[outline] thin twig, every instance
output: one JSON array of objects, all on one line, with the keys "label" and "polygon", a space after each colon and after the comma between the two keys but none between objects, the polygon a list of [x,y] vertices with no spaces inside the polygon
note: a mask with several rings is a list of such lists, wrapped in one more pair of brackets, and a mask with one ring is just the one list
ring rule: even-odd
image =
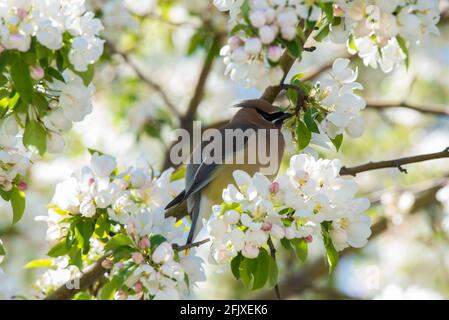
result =
[{"label": "thin twig", "polygon": [[[274,102],[276,98],[282,90],[282,86],[290,70],[297,58],[292,57],[286,49],[280,60],[280,64],[284,74],[281,81],[279,85],[271,86],[265,89],[264,93],[260,98],[272,103]],[[302,45],[306,42],[313,30],[309,30],[305,35],[306,40]]]},{"label": "thin twig", "polygon": [[[79,277],[75,279],[69,281],[47,296],[44,300],[68,300],[72,298],[75,294],[92,286],[107,270],[103,268],[102,263],[109,255],[104,255],[92,265],[88,267],[86,272],[85,272]],[[78,287],[74,285],[79,284]]]},{"label": "thin twig", "polygon": [[182,245],[174,244],[172,245],[174,250],[177,251],[182,251],[188,249],[195,248],[193,247],[198,247],[204,244],[209,242],[210,240],[211,239],[207,238],[200,241],[188,244]]},{"label": "thin twig", "polygon": [[[270,254],[275,264],[276,262],[276,250],[274,245],[270,236],[268,238],[268,245],[270,249]],[[282,299],[280,293],[279,285],[277,282],[274,287],[274,289],[277,299],[280,300]]]},{"label": "thin twig", "polygon": [[369,100],[367,103],[367,108],[373,109],[382,110],[393,108],[405,108],[417,111],[424,114],[428,114],[438,116],[442,116],[446,117],[449,116],[449,110],[446,110],[432,106],[428,106],[411,104],[406,102],[390,101],[383,101]]},{"label": "thin twig", "polygon": [[[87,267],[87,271],[77,278],[71,280],[53,292],[44,299],[46,300],[67,300],[72,298],[77,293],[90,287],[107,271],[102,265],[103,261],[111,255],[107,254],[102,257],[89,267]],[[192,248],[201,246],[211,240],[208,238],[201,241],[189,244],[184,245],[172,244],[173,249],[177,251],[181,251]],[[73,285],[78,283],[80,284],[77,288]]]},{"label": "thin twig", "polygon": [[358,173],[375,170],[386,168],[398,168],[402,173],[407,173],[407,170],[402,167],[403,165],[437,159],[445,158],[449,158],[449,147],[440,152],[420,155],[390,160],[384,161],[375,162],[371,162],[361,165],[353,167],[343,167],[340,171],[340,175],[349,175],[356,176]]},{"label": "thin twig", "polygon": [[170,100],[165,92],[160,85],[143,73],[137,65],[129,55],[125,53],[119,51],[111,42],[106,42],[107,46],[110,48],[111,52],[120,56],[134,71],[139,78],[156,92],[160,95],[167,107],[177,116],[179,116],[179,111],[175,106]]}]

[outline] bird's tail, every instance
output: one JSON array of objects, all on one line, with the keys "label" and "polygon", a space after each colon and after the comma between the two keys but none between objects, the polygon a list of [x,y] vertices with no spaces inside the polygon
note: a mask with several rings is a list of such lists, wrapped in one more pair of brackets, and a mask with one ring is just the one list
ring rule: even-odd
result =
[{"label": "bird's tail", "polygon": [[179,204],[184,200],[185,196],[185,190],[184,190],[179,194],[170,202],[166,205],[165,210],[169,209]]},{"label": "bird's tail", "polygon": [[190,213],[191,219],[191,227],[188,236],[186,244],[188,245],[192,243],[197,234],[199,230],[197,225],[199,220],[200,211],[201,205],[201,194],[197,194],[192,197],[196,197],[193,199],[193,205],[192,209]]}]

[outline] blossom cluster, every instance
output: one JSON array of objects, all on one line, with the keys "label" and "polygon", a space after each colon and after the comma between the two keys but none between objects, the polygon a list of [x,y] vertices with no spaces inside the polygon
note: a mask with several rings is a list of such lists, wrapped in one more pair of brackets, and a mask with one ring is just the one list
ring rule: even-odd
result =
[{"label": "blossom cluster", "polygon": [[88,0],[87,3],[89,7],[101,16],[101,20],[105,27],[105,28],[101,34],[109,40],[117,41],[120,38],[124,31],[136,31],[138,26],[138,22],[135,16],[143,16],[151,12],[157,4],[155,0],[124,0],[126,1],[118,0]]},{"label": "blossom cluster", "polygon": [[[40,1],[34,0],[24,1],[14,0],[8,0],[0,4],[0,45],[3,50],[18,50],[26,53],[31,47],[33,38],[42,45],[51,50],[59,50],[66,45],[70,47],[68,55],[70,61],[78,72],[87,71],[87,66],[98,60],[103,51],[103,41],[97,36],[103,27],[100,21],[94,18],[93,12],[86,12],[84,0],[62,0]],[[64,40],[67,36],[71,40]]]},{"label": "blossom cluster", "polygon": [[226,264],[239,254],[251,259],[258,257],[261,248],[266,247],[269,239],[310,242],[324,234],[330,237],[332,244],[325,240],[325,246],[341,251],[349,246],[359,248],[365,246],[370,235],[371,218],[363,212],[369,208],[369,201],[365,198],[356,198],[357,186],[354,180],[340,177],[341,163],[337,160],[317,160],[310,155],[299,154],[292,157],[287,172],[272,181],[260,173],[256,173],[253,177],[242,171],[234,171],[235,185],[229,185],[223,192],[223,204],[213,207],[213,217],[207,225],[212,241],[211,256],[216,263]]},{"label": "blossom cluster", "polygon": [[15,183],[23,192],[27,187],[25,182],[21,180],[21,177],[25,176],[26,172],[30,165],[32,156],[30,152],[26,151],[22,144],[19,135],[19,128],[13,115],[0,121],[0,190],[7,192],[11,190]]},{"label": "blossom cluster", "polygon": [[228,44],[220,50],[226,65],[226,73],[230,74],[231,80],[242,81],[248,87],[264,88],[268,85],[274,85],[279,83],[283,75],[279,62],[284,48],[291,46],[297,46],[297,42],[300,42],[298,26],[300,19],[311,19],[318,20],[321,14],[320,10],[309,11],[310,6],[303,1],[281,1],[277,0],[263,1],[253,0],[249,1],[213,1],[218,9],[224,11],[230,11],[233,36],[228,40]]},{"label": "blossom cluster", "polygon": [[418,43],[428,34],[438,34],[439,9],[438,0],[337,0],[329,1],[277,0],[217,0],[213,2],[219,10],[229,11],[229,22],[232,28],[228,44],[222,48],[221,54],[226,65],[225,73],[230,75],[232,80],[239,81],[250,87],[262,89],[268,85],[278,84],[283,76],[278,62],[285,48],[292,56],[297,57],[301,54],[304,38],[300,20],[306,21],[305,26],[313,25],[318,31],[312,32],[312,37],[318,41],[328,39],[335,43],[346,44],[350,53],[359,55],[363,60],[365,65],[375,68],[379,65],[384,72],[391,72],[398,64],[408,64],[408,49],[410,44]]},{"label": "blossom cluster", "polygon": [[[202,260],[195,256],[195,249],[179,253],[173,246],[183,241],[185,227],[182,221],[177,223],[175,218],[164,218],[164,206],[183,188],[183,180],[173,180],[173,169],[165,171],[158,178],[153,179],[151,170],[146,166],[130,168],[119,174],[116,161],[112,156],[95,154],[91,158],[90,167],[85,167],[69,179],[57,185],[46,220],[48,224],[47,239],[54,244],[53,248],[59,248],[67,243],[73,243],[67,250],[50,250],[49,255],[53,257],[69,256],[69,264],[81,268],[95,258],[97,259],[108,251],[113,253],[101,265],[109,271],[110,282],[105,286],[100,294],[101,299],[175,299],[188,294],[197,281],[205,280],[201,265]],[[78,264],[70,250],[82,250],[82,261]],[[82,231],[72,233],[73,229]]]},{"label": "blossom cluster", "polygon": [[86,11],[84,0],[71,1],[63,0],[39,1],[31,0],[27,1],[10,0],[0,3],[0,49],[3,65],[0,76],[2,89],[11,91],[11,87],[15,89],[10,96],[2,96],[2,103],[8,111],[0,118],[8,118],[10,123],[15,120],[19,128],[23,129],[23,145],[41,155],[47,151],[55,153],[61,152],[64,145],[64,141],[61,134],[68,130],[74,122],[83,120],[92,108],[90,100],[94,92],[92,82],[93,72],[93,65],[103,53],[103,40],[98,36],[104,25],[94,16],[94,12]]},{"label": "blossom cluster", "polygon": [[365,65],[375,68],[379,65],[384,72],[391,72],[397,64],[406,64],[409,43],[419,43],[426,36],[430,34],[440,34],[436,25],[439,20],[439,0],[358,0],[354,1],[336,0],[334,6],[334,16],[341,19],[330,24],[330,40],[337,43],[347,43],[350,53],[357,53],[363,60]]},{"label": "blossom cluster", "polygon": [[357,77],[357,68],[354,72],[349,66],[349,59],[343,59],[339,58],[334,61],[331,72],[328,73],[327,78],[319,82],[319,89],[314,93],[319,102],[320,106],[325,108],[326,112],[324,119],[321,122],[321,126],[325,133],[332,139],[344,132],[353,137],[359,137],[363,134],[364,128],[364,121],[359,112],[365,108],[366,104],[363,98],[356,94],[354,90],[359,90],[363,89],[362,85],[355,81]]}]

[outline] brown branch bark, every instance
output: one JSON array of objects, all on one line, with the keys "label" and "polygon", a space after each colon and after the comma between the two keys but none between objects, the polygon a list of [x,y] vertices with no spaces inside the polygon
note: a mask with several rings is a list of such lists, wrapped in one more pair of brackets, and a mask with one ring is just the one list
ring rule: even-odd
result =
[{"label": "brown branch bark", "polygon": [[[108,269],[103,268],[102,263],[109,255],[105,255],[94,263],[94,264],[87,268],[87,271],[78,278],[70,281],[65,284],[47,296],[44,300],[68,300],[72,298],[75,294],[92,286]],[[175,251],[181,251],[192,248],[201,246],[211,240],[207,237],[206,239],[196,242],[190,244],[184,245],[173,244],[172,246]],[[70,289],[74,283],[79,283],[79,287],[77,288]]]},{"label": "brown branch bark", "polygon": [[449,110],[446,110],[432,106],[427,106],[410,104],[406,102],[390,101],[381,101],[371,100],[367,102],[367,108],[372,109],[379,110],[383,110],[393,108],[404,108],[411,109],[417,111],[421,113],[437,116],[449,116]]},{"label": "brown branch bark", "polygon": [[[107,254],[97,261],[90,267],[89,267],[85,273],[77,279],[68,282],[47,296],[44,300],[68,300],[72,298],[77,293],[88,288],[94,284],[107,270],[102,267],[102,262],[107,258]],[[70,289],[75,283],[79,283],[79,288]]]},{"label": "brown branch bark", "polygon": [[[281,91],[282,90],[282,86],[290,70],[294,63],[297,59],[293,57],[289,54],[286,49],[281,58],[280,63],[282,69],[284,73],[283,77],[280,84],[275,86],[270,86],[266,88],[260,99],[263,99],[271,103],[273,103]],[[306,42],[313,30],[309,30],[305,35],[306,41],[300,45],[303,47],[305,42]]]},{"label": "brown branch bark", "polygon": [[157,92],[164,102],[169,109],[177,116],[179,116],[179,111],[175,106],[170,100],[165,92],[160,85],[143,73],[137,65],[129,55],[119,51],[111,42],[106,42],[106,45],[110,48],[111,52],[121,57],[134,71],[138,77],[140,79],[156,92]]},{"label": "brown branch bark", "polygon": [[[193,122],[197,117],[197,110],[203,98],[206,84],[210,73],[218,50],[221,44],[223,38],[223,34],[216,34],[212,40],[212,44],[207,53],[203,64],[200,73],[193,95],[189,102],[187,110],[179,119],[180,121],[180,128],[187,130],[190,133],[192,133],[193,127]],[[172,145],[167,148],[167,150],[165,153],[165,157],[163,165],[164,170],[174,165],[173,164],[169,156]]]},{"label": "brown branch bark", "polygon": [[340,171],[340,175],[349,175],[356,176],[358,173],[375,170],[386,168],[398,168],[402,172],[407,173],[407,170],[402,167],[403,165],[437,159],[445,158],[449,158],[449,147],[440,152],[415,156],[407,157],[391,160],[375,162],[371,162],[361,165],[353,167],[343,167]]}]

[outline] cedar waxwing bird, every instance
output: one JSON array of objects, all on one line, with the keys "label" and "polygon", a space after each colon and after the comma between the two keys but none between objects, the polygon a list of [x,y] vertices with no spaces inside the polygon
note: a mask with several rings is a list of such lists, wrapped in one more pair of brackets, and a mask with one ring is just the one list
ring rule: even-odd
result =
[{"label": "cedar waxwing bird", "polygon": [[[192,153],[189,162],[186,166],[186,182],[185,189],[168,204],[165,210],[187,203],[187,211],[191,218],[192,223],[186,244],[191,243],[200,231],[198,224],[203,219],[208,219],[212,212],[213,205],[222,203],[222,192],[230,184],[234,184],[233,171],[242,169],[252,176],[266,165],[266,160],[259,159],[258,147],[263,151],[265,158],[277,161],[276,167],[269,178],[276,176],[284,152],[285,142],[280,130],[284,120],[293,115],[280,111],[266,100],[257,99],[243,101],[235,106],[241,108],[233,117],[228,124],[218,130],[222,139],[212,139],[201,144],[201,148],[197,147]],[[205,147],[222,147],[221,161],[214,161],[210,158],[200,156]],[[240,128],[244,133],[244,139],[234,139],[232,148],[225,144],[226,129],[230,129],[237,134]],[[266,139],[265,143],[260,144],[258,132],[267,129],[260,139]],[[240,164],[230,160],[236,159],[239,155],[244,161]],[[201,160],[198,164],[193,161],[199,154]],[[256,154],[256,161],[248,161],[250,156],[248,150],[253,158]],[[274,142],[277,146],[274,152],[270,147]],[[274,141],[269,130],[275,130]],[[266,154],[271,152],[276,154]],[[167,216],[172,215],[167,212]]]}]

